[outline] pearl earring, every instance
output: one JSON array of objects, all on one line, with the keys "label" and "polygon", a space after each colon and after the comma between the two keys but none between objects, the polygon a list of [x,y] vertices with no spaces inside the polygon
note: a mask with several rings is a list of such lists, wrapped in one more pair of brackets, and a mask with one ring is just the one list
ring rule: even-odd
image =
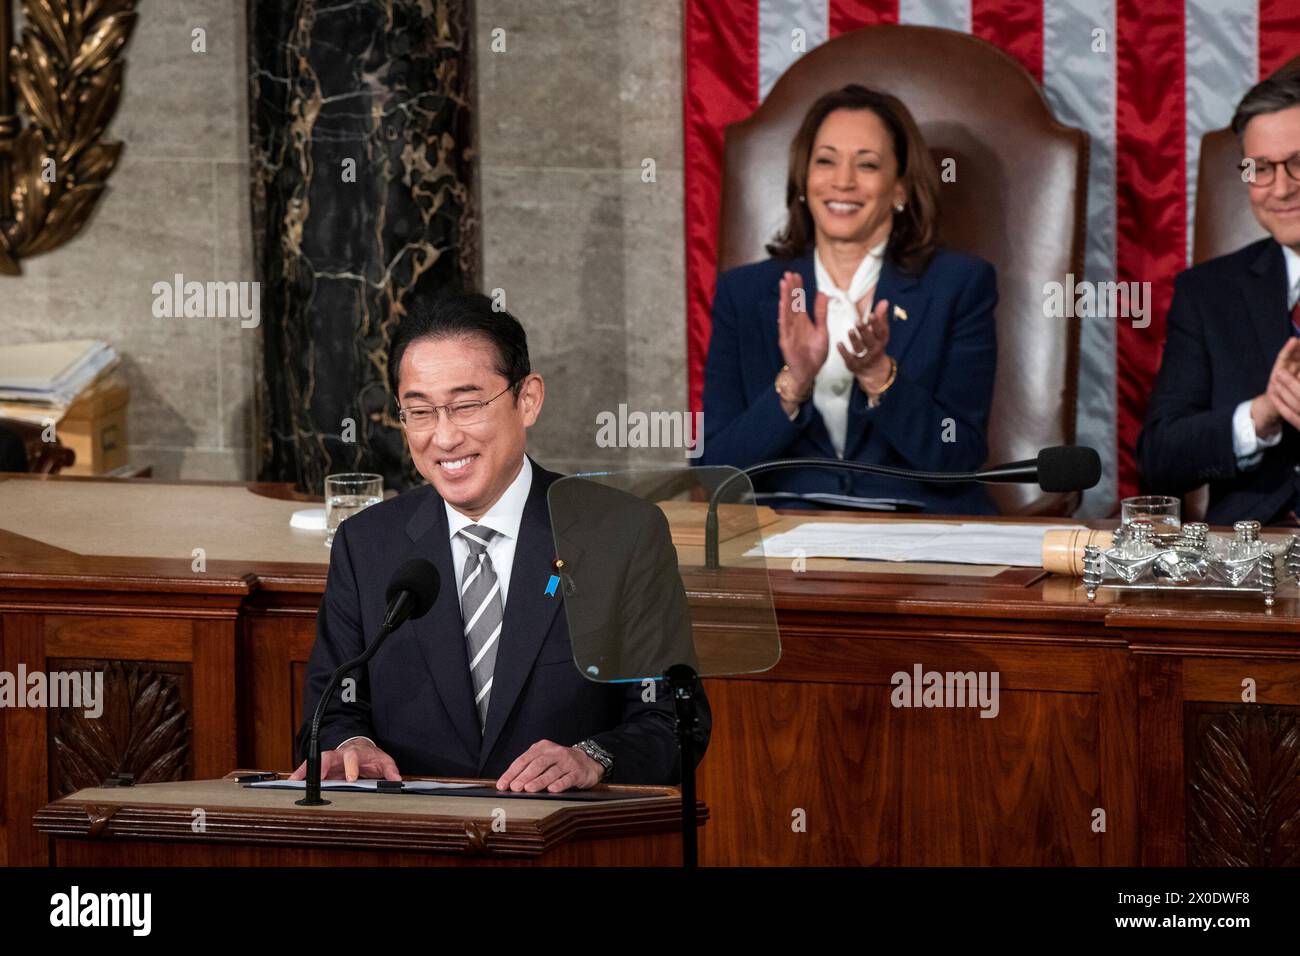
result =
[{"label": "pearl earring", "polygon": [[802,204],[806,204],[806,198],[804,195],[800,195],[799,198],[799,202]]},{"label": "pearl earring", "polygon": [[901,213],[904,209],[904,203],[899,203],[894,206],[894,208],[897,213]]}]

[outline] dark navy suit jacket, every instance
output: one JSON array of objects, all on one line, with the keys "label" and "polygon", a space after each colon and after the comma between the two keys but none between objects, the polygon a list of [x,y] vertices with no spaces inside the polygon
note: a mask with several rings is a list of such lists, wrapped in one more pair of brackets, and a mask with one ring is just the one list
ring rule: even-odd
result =
[{"label": "dark navy suit jacket", "polygon": [[[987,456],[986,432],[996,367],[996,279],[993,267],[979,258],[940,250],[922,275],[907,275],[885,260],[872,305],[884,298],[890,302],[890,336],[886,351],[897,361],[897,378],[875,409],[868,408],[867,396],[853,383],[844,459],[929,471],[970,471],[983,465]],[[784,457],[836,458],[829,434],[812,401],[805,402],[793,422],[784,413],[773,384],[784,362],[778,338],[778,284],[783,271],[799,272],[806,292],[810,322],[817,289],[812,251],[795,260],[771,259],[733,269],[718,277],[703,395],[704,452],[695,463],[744,467]],[[824,493],[920,500],[928,511],[953,514],[996,514],[991,498],[981,485],[924,483],[816,468],[772,472],[755,478],[755,490]],[[906,321],[894,315],[894,305],[906,310]]]},{"label": "dark navy suit jacket", "polygon": [[1282,247],[1270,237],[1183,271],[1176,279],[1162,361],[1137,447],[1142,486],[1151,493],[1178,495],[1209,482],[1208,522],[1220,525],[1251,518],[1267,523],[1283,517],[1300,487],[1300,433],[1284,422],[1282,442],[1264,452],[1260,465],[1246,471],[1238,468],[1232,440],[1232,416],[1237,405],[1264,392],[1275,358],[1292,332],[1287,307],[1287,277]]},{"label": "dark navy suit jacket", "polygon": [[[354,515],[341,524],[333,542],[326,589],[318,617],[317,636],[307,667],[304,715],[309,720],[333,668],[360,653],[379,630],[385,610],[385,591],[393,571],[414,556],[433,562],[442,582],[436,603],[424,617],[399,626],[358,676],[355,702],[342,703],[336,691],[322,721],[321,748],[331,749],[352,736],[368,736],[394,759],[402,775],[497,777],[538,739],[569,745],[591,738],[614,758],[613,783],[668,784],[680,776],[673,710],[666,692],[646,703],[642,684],[603,684],[585,679],[576,667],[561,595],[546,595],[556,553],[547,503],[547,488],[560,477],[534,464],[532,484],[519,530],[485,727],[481,733],[473,694],[444,502],[431,485],[419,487]],[[655,520],[644,534],[629,538],[626,558],[635,573],[641,560],[650,567],[677,566],[662,511],[637,500]],[[702,693],[697,755],[707,746],[710,714]],[[610,604],[633,616],[642,613],[626,595],[610,593]]]}]

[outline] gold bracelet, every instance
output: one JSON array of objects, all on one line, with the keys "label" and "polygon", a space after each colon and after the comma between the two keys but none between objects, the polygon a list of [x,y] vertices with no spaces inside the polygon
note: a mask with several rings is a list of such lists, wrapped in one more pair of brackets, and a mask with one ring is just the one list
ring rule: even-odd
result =
[{"label": "gold bracelet", "polygon": [[807,401],[811,394],[811,389],[807,395],[800,398],[787,396],[782,389],[780,382],[782,375],[790,371],[788,364],[782,366],[774,382],[774,387],[780,399],[797,405]]},{"label": "gold bracelet", "polygon": [[868,393],[870,397],[879,401],[895,381],[898,367],[896,361],[890,356],[891,370],[886,381],[883,386],[878,392],[872,393]]}]

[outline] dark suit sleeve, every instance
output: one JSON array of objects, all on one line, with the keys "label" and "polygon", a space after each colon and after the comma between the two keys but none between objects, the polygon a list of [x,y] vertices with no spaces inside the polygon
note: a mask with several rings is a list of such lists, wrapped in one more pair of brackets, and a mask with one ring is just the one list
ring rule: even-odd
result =
[{"label": "dark suit sleeve", "polygon": [[794,420],[789,419],[782,407],[773,382],[752,404],[748,402],[742,372],[744,351],[762,348],[761,316],[738,313],[733,288],[736,279],[727,273],[719,277],[712,312],[712,329],[705,369],[703,397],[703,426],[705,441],[703,453],[694,463],[701,465],[729,465],[739,469],[780,457],[812,420],[813,402],[805,402]]},{"label": "dark suit sleeve", "polygon": [[[688,606],[666,517],[658,507],[650,507],[631,553],[631,563],[620,600],[626,674],[660,672],[675,662],[696,665]],[[675,783],[680,777],[674,713],[662,680],[648,687],[639,682],[627,685],[621,723],[613,729],[591,737],[614,757],[612,782]],[[699,694],[696,763],[704,754],[711,728],[711,712],[702,688]],[[652,691],[655,699],[644,699]]]},{"label": "dark suit sleeve", "polygon": [[1227,479],[1236,475],[1236,462],[1232,444],[1232,417],[1235,406],[1211,407],[1212,355],[1206,337],[1204,317],[1184,276],[1178,276],[1168,317],[1164,352],[1137,449],[1143,488],[1149,492],[1179,495],[1209,481]]},{"label": "dark suit sleeve", "polygon": [[[913,469],[932,471],[971,471],[983,466],[988,454],[986,434],[996,371],[996,335],[994,311],[998,299],[995,270],[987,263],[981,262],[958,296],[949,332],[942,346],[946,349],[934,392],[917,384],[909,375],[906,360],[898,364],[896,377],[872,415],[873,426],[881,430],[900,457]],[[951,419],[952,441],[944,441],[947,419]],[[855,402],[866,401],[856,386],[852,395]]]},{"label": "dark suit sleeve", "polygon": [[[345,522],[339,526],[332,544],[327,582],[317,619],[317,635],[307,664],[304,697],[304,722],[309,722],[322,692],[331,674],[337,666],[361,654],[364,646],[359,595],[352,556],[349,549]],[[355,702],[344,703],[337,687],[321,719],[321,751],[329,750],[352,736],[367,736],[379,743],[371,726],[370,692],[367,669],[363,666],[349,675],[356,679]]]}]

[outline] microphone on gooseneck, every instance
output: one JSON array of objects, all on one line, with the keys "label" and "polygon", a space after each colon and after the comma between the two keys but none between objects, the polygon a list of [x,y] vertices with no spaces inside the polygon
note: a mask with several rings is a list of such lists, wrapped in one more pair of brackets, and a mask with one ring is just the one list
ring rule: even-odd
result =
[{"label": "microphone on gooseneck", "polygon": [[1099,455],[1095,449],[1084,446],[1057,446],[1041,450],[1036,458],[987,468],[975,473],[973,479],[983,483],[1037,483],[1045,492],[1069,492],[1086,490],[1095,486],[1101,478],[1101,464]]},{"label": "microphone on gooseneck", "polygon": [[719,484],[711,496],[705,524],[705,566],[709,569],[719,568],[717,508],[725,490],[742,476],[752,476],[769,471],[793,468],[820,468],[870,474],[915,481],[941,483],[1036,483],[1046,492],[1070,492],[1086,490],[1095,486],[1101,478],[1101,460],[1096,450],[1086,446],[1056,446],[1041,450],[1035,459],[998,465],[975,472],[929,472],[841,459],[783,459],[759,463],[739,471]]},{"label": "microphone on gooseneck", "polygon": [[436,567],[425,559],[411,559],[400,566],[392,577],[386,591],[387,608],[382,628],[391,631],[409,619],[418,619],[428,612],[436,600],[440,587],[440,578]]},{"label": "microphone on gooseneck", "polygon": [[369,661],[392,632],[406,621],[420,618],[429,611],[435,602],[440,589],[440,577],[435,565],[424,559],[411,559],[402,564],[392,576],[386,591],[386,611],[380,630],[375,639],[358,657],[345,662],[335,669],[325,687],[313,715],[307,758],[306,795],[295,803],[305,806],[320,806],[330,803],[320,797],[322,770],[320,752],[320,725],[326,705],[344,675]]}]

